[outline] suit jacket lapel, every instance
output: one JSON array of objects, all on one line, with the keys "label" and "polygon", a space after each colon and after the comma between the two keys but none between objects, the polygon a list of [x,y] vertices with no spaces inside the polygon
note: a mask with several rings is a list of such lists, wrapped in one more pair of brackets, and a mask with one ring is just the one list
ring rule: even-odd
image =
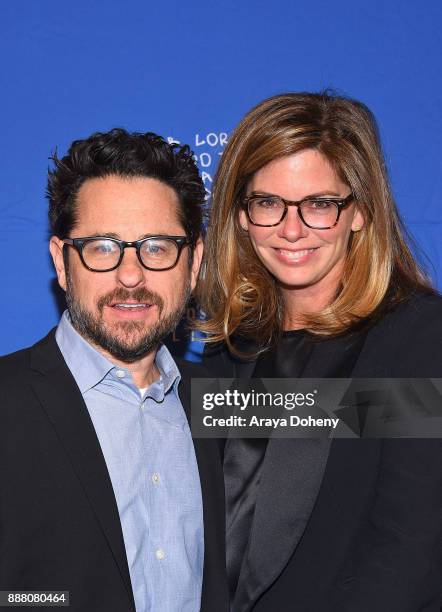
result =
[{"label": "suit jacket lapel", "polygon": [[279,439],[270,441],[267,448],[255,510],[248,551],[241,572],[233,608],[237,612],[249,610],[260,595],[270,586],[283,570],[297,546],[309,520],[322,481],[330,446],[330,440],[312,439]]},{"label": "suit jacket lapel", "polygon": [[[250,610],[256,600],[276,579],[285,567],[301,539],[314,506],[323,478],[332,440],[324,439],[272,439],[268,442],[255,509],[248,549],[242,567],[233,606],[236,612],[243,612]],[[321,377],[317,362],[322,349],[321,344],[316,344],[302,373],[305,378]],[[244,371],[250,371],[250,365],[237,367],[237,375],[244,375]]]},{"label": "suit jacket lapel", "polygon": [[[228,608],[228,591],[225,562],[225,502],[222,466],[222,451],[223,445],[220,440],[213,439],[193,438],[194,447],[199,471],[202,494],[204,529],[204,563],[201,605],[201,612],[225,612]],[[190,426],[191,420],[191,377],[205,377],[206,371],[182,360],[176,360],[182,377],[179,392],[180,398]]]},{"label": "suit jacket lapel", "polygon": [[56,343],[54,330],[45,339],[33,347],[31,355],[31,368],[41,374],[32,384],[35,393],[56,431],[87,498],[118,567],[134,610],[135,608],[129,572],[118,510],[109,475],[97,436],[82,396],[71,373],[65,363]]}]

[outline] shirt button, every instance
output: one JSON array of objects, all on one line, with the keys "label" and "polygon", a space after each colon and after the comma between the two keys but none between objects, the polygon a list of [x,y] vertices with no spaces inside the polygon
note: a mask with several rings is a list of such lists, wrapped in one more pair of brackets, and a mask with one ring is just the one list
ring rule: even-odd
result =
[{"label": "shirt button", "polygon": [[164,559],[165,555],[165,553],[163,549],[157,549],[155,554],[157,559],[160,560]]},{"label": "shirt button", "polygon": [[120,369],[117,369],[115,373],[118,378],[124,378],[125,376],[125,371]]},{"label": "shirt button", "polygon": [[152,475],[152,479],[153,483],[158,484],[160,481],[160,475],[157,473],[155,473]]}]

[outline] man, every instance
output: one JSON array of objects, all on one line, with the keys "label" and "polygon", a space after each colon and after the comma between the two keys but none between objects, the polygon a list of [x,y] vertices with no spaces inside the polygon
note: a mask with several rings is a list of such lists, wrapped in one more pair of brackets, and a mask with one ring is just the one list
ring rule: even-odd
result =
[{"label": "man", "polygon": [[196,280],[202,256],[201,227],[204,189],[190,149],[168,144],[155,134],[130,134],[120,128],[74,142],[64,158],[53,157],[55,168],[49,173],[48,190],[51,231],[50,250],[60,286],[66,293],[67,308],[57,328],[33,347],[2,358],[0,368],[0,591],[69,591],[71,610],[98,612],[155,611],[168,612],[219,611],[228,609],[224,545],[224,502],[220,454],[216,441],[195,440],[193,444],[188,423],[190,363],[177,365],[161,340],[177,326]]}]

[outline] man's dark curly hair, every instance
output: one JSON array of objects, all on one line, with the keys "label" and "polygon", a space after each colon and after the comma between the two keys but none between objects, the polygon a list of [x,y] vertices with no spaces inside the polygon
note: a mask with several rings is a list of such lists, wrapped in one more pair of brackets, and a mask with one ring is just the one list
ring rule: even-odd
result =
[{"label": "man's dark curly hair", "polygon": [[153,133],[130,133],[120,127],[105,133],[94,133],[88,139],[74,141],[65,156],[60,159],[56,153],[51,157],[55,167],[48,172],[47,196],[49,200],[49,219],[52,233],[60,238],[68,237],[75,226],[77,221],[76,199],[81,185],[89,179],[114,175],[125,177],[145,177],[157,179],[175,190],[180,203],[178,214],[186,234],[193,248],[201,233],[202,227],[202,208],[205,197],[205,190],[190,148],[186,145],[169,144],[161,137]]}]

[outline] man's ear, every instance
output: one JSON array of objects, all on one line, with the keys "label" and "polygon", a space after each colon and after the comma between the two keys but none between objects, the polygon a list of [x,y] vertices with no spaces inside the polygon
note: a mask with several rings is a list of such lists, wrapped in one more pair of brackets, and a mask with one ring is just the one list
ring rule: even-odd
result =
[{"label": "man's ear", "polygon": [[204,246],[203,242],[201,238],[199,238],[194,248],[193,253],[193,257],[191,269],[191,288],[193,292],[197,281],[198,275],[200,268],[203,254]]},{"label": "man's ear", "polygon": [[55,236],[52,236],[49,243],[49,248],[52,258],[57,275],[59,284],[61,288],[65,291],[67,286],[65,265],[63,255],[63,248],[64,244],[62,240]]}]

